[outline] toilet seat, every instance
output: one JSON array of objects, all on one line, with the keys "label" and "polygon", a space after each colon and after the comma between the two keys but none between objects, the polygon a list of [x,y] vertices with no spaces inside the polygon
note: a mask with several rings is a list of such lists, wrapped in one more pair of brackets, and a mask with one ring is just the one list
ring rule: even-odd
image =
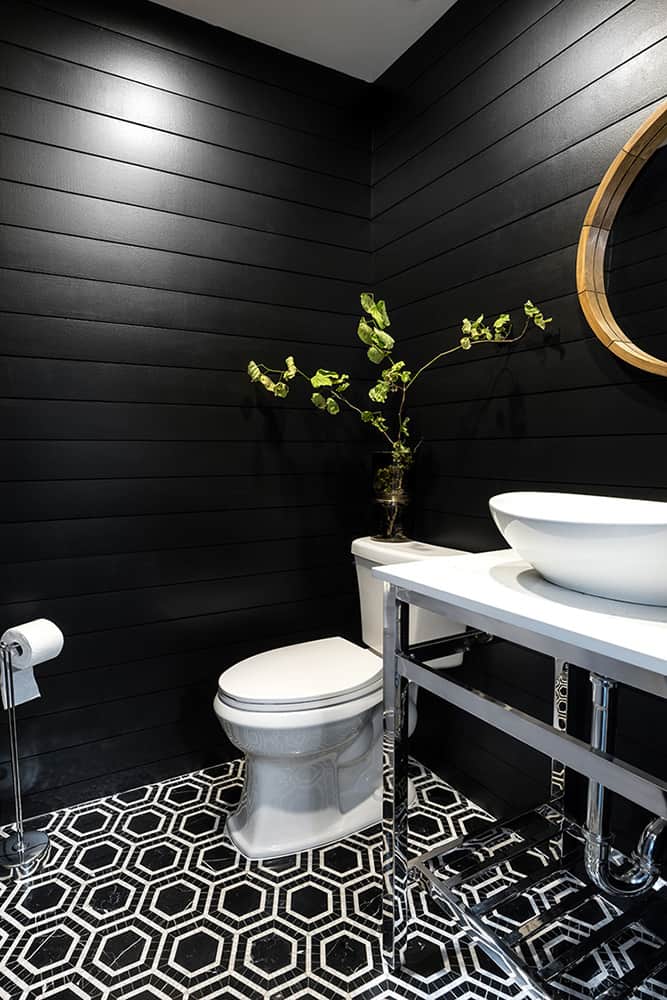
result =
[{"label": "toilet seat", "polygon": [[240,711],[263,712],[279,712],[302,711],[328,707],[362,699],[379,691],[382,685],[382,669],[380,657],[370,651],[340,637],[332,637],[271,650],[243,660],[231,667],[220,676],[218,687],[218,698],[223,704]]}]

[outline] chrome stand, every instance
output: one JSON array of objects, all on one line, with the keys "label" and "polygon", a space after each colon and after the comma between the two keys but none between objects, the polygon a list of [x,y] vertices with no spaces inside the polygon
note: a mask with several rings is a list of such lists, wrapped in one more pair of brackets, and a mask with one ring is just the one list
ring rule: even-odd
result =
[{"label": "chrome stand", "polygon": [[[581,650],[561,640],[474,610],[465,610],[394,584],[385,583],[383,652],[384,668],[384,844],[383,955],[388,971],[398,973],[404,960],[410,921],[410,882],[417,881],[534,998],[550,1000],[562,995],[559,982],[597,949],[613,945],[619,935],[638,920],[657,942],[628,971],[611,973],[595,1000],[628,1000],[642,983],[667,971],[667,887],[659,883],[658,845],[667,831],[667,781],[635,768],[607,751],[608,706],[615,680],[667,699],[667,679],[591,650]],[[550,801],[512,819],[489,824],[488,828],[412,858],[409,853],[407,787],[408,751],[407,701],[408,684],[415,683],[467,713],[551,758]],[[433,660],[488,642],[508,641],[550,656],[554,662],[552,720],[547,723],[428,666]],[[605,813],[602,792],[606,788],[643,807],[656,817],[646,826],[636,852],[619,866],[607,866]],[[561,935],[560,920],[579,920],[581,904],[610,894],[618,914],[554,955],[540,953],[539,939],[554,931]],[[568,733],[568,683],[574,667],[592,674],[595,712],[590,743]],[[410,644],[408,623],[412,605],[465,623],[465,631],[446,639]],[[567,767],[589,778],[588,830],[567,817],[562,806]],[[542,889],[561,874],[570,880],[557,900]],[[602,846],[602,863],[594,870],[590,858]]]},{"label": "chrome stand", "polygon": [[49,848],[49,839],[47,833],[42,831],[25,831],[22,810],[15,698],[12,662],[12,651],[19,648],[16,644],[0,643],[0,652],[2,663],[2,673],[7,705],[10,756],[15,818],[15,827],[0,845],[0,867],[10,870],[17,878],[32,873]]},{"label": "chrome stand", "polygon": [[384,702],[383,768],[385,787],[388,791],[383,800],[384,872],[385,890],[383,896],[383,935],[385,959],[392,969],[399,967],[407,938],[408,914],[408,743],[409,686],[407,679],[393,668],[396,652],[407,645],[409,630],[409,606],[392,600],[394,589],[385,584],[386,591],[383,640]]}]

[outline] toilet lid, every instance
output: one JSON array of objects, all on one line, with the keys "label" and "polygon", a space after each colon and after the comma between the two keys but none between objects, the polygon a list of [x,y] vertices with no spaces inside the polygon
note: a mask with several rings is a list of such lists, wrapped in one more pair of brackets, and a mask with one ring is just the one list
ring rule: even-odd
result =
[{"label": "toilet lid", "polygon": [[379,690],[382,678],[381,661],[377,655],[340,637],[333,637],[270,650],[240,661],[225,671],[219,678],[218,695],[224,702],[237,707],[255,711],[285,711],[335,705],[359,698]]}]

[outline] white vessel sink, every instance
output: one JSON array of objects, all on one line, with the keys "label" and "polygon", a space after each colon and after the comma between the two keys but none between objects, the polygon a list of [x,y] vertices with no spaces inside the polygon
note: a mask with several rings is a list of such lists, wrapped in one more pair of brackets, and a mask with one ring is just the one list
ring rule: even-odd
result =
[{"label": "white vessel sink", "polygon": [[495,523],[510,546],[548,581],[571,590],[633,603],[667,606],[667,503],[576,494],[536,492],[503,493],[491,498],[489,504]]}]

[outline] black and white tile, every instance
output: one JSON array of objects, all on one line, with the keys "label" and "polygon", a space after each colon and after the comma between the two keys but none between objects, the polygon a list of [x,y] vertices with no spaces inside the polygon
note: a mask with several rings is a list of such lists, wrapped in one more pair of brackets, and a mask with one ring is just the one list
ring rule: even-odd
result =
[{"label": "black and white tile", "polygon": [[[238,800],[242,781],[242,762],[235,762],[60,811],[41,821],[53,840],[49,859],[37,874],[20,882],[0,881],[0,1000],[186,1000],[317,1000],[448,997],[458,1000],[529,997],[468,937],[452,914],[441,911],[416,884],[411,899],[411,938],[401,976],[384,977],[380,960],[381,834],[378,826],[321,849],[266,862],[251,862],[238,855],[224,835],[225,818]],[[415,763],[411,772],[419,796],[411,814],[412,847],[418,852],[486,826],[492,817]],[[633,930],[628,939],[595,960],[585,979],[572,978],[566,994],[588,1000],[610,969],[626,968],[633,954],[654,945],[640,928]],[[667,985],[663,984],[637,996],[667,1000]],[[562,927],[561,935],[577,937],[575,925]],[[541,942],[553,950],[558,941]]]}]

